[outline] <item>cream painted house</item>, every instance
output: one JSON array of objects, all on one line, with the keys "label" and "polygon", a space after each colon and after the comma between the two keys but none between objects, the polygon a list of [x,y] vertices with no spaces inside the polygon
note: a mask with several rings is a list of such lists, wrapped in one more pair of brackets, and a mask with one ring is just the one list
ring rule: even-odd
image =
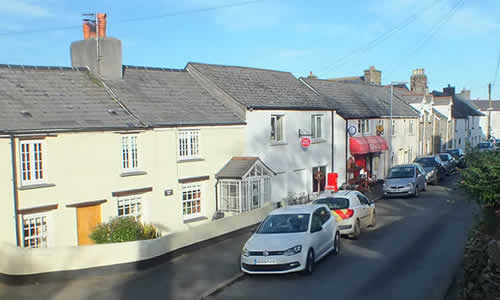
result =
[{"label": "cream painted house", "polygon": [[215,174],[234,156],[243,156],[245,147],[245,123],[197,84],[186,71],[148,68],[124,67],[123,78],[104,79],[86,69],[45,67],[5,66],[0,68],[0,193],[2,200],[0,241],[24,247],[48,247],[92,244],[88,236],[94,226],[112,217],[134,215],[146,223],[152,223],[164,233],[185,230],[211,221],[217,209]]}]

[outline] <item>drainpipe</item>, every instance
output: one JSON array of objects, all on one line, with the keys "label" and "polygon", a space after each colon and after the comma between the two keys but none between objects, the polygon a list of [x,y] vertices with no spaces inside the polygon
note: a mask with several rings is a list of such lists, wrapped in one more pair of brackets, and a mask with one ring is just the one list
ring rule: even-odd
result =
[{"label": "drainpipe", "polygon": [[334,111],[331,111],[332,130],[332,135],[331,133],[332,141],[332,173],[335,172],[334,167],[334,160],[335,156],[334,147],[334,136],[335,128],[334,115]]},{"label": "drainpipe", "polygon": [[215,192],[216,208],[216,213],[218,210],[218,186],[219,180],[218,178],[215,184]]},{"label": "drainpipe", "polygon": [[11,148],[11,155],[12,171],[13,185],[12,183],[13,190],[14,212],[15,223],[16,237],[16,243],[19,248],[20,246],[19,224],[18,215],[18,187],[17,180],[16,157],[16,152],[15,139],[13,135],[10,136]]}]

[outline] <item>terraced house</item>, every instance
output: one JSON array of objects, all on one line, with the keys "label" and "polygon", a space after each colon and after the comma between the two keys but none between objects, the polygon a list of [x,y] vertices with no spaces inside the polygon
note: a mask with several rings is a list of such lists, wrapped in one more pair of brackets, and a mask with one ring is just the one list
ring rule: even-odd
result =
[{"label": "terraced house", "polygon": [[[193,77],[214,96],[219,98],[228,107],[232,107],[247,124],[245,138],[247,155],[257,157],[276,174],[272,180],[271,193],[265,186],[263,196],[273,202],[280,202],[289,195],[294,196],[315,194],[325,189],[326,174],[333,171],[339,173],[340,183],[344,182],[346,156],[345,151],[345,122],[335,111],[336,107],[326,101],[324,97],[314,92],[288,72],[232,66],[228,66],[194,63],[189,63],[186,68]],[[262,186],[252,183],[248,190],[243,188],[243,194],[251,192],[261,195]],[[301,142],[304,137],[310,139],[311,144],[304,146]],[[242,180],[243,171],[231,179]],[[228,178],[220,177],[221,183]],[[221,207],[227,207],[223,202]],[[234,165],[229,161],[228,166]]]},{"label": "terraced house", "polygon": [[390,89],[385,86],[368,84],[363,82],[358,83],[351,80],[323,80],[310,78],[300,78],[308,86],[319,94],[326,97],[331,106],[338,107],[337,112],[345,121],[344,130],[338,132],[345,141],[346,153],[354,158],[356,164],[364,169],[371,175],[379,179],[384,177],[389,167],[395,164],[407,163],[413,161],[417,154],[418,128],[418,112],[395,95],[392,98],[392,125],[390,105],[391,100]]},{"label": "terraced house", "polygon": [[[97,65],[91,56],[95,54],[95,40],[84,40],[72,44],[72,62],[75,68],[11,66],[0,66],[0,173],[1,221],[0,242],[26,247],[47,247],[92,244],[88,236],[95,224],[113,217],[133,215],[147,223],[153,223],[164,233],[183,230],[209,222],[217,209],[215,174],[233,157],[241,157],[245,152],[245,122],[197,83],[187,71],[181,70],[121,66],[121,41],[105,37],[99,40],[103,52]],[[258,176],[267,178],[273,175],[271,171],[265,174],[260,169]]]}]

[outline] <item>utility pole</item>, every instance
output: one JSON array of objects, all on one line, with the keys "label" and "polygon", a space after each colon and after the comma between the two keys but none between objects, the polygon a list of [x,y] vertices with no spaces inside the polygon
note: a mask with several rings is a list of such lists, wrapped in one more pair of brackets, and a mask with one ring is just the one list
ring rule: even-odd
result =
[{"label": "utility pole", "polygon": [[491,93],[491,83],[489,83],[488,86],[488,97],[489,101],[488,110],[488,120],[487,133],[487,137],[488,141],[490,140],[491,136],[491,112],[492,108]]}]

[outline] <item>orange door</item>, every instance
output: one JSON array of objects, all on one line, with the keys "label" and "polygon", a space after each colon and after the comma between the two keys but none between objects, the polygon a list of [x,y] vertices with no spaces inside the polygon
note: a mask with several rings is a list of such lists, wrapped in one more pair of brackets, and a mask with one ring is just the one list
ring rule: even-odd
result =
[{"label": "orange door", "polygon": [[77,209],[77,219],[78,241],[78,245],[85,245],[96,244],[89,236],[97,224],[101,223],[101,207],[99,203],[98,205],[79,207]]}]

